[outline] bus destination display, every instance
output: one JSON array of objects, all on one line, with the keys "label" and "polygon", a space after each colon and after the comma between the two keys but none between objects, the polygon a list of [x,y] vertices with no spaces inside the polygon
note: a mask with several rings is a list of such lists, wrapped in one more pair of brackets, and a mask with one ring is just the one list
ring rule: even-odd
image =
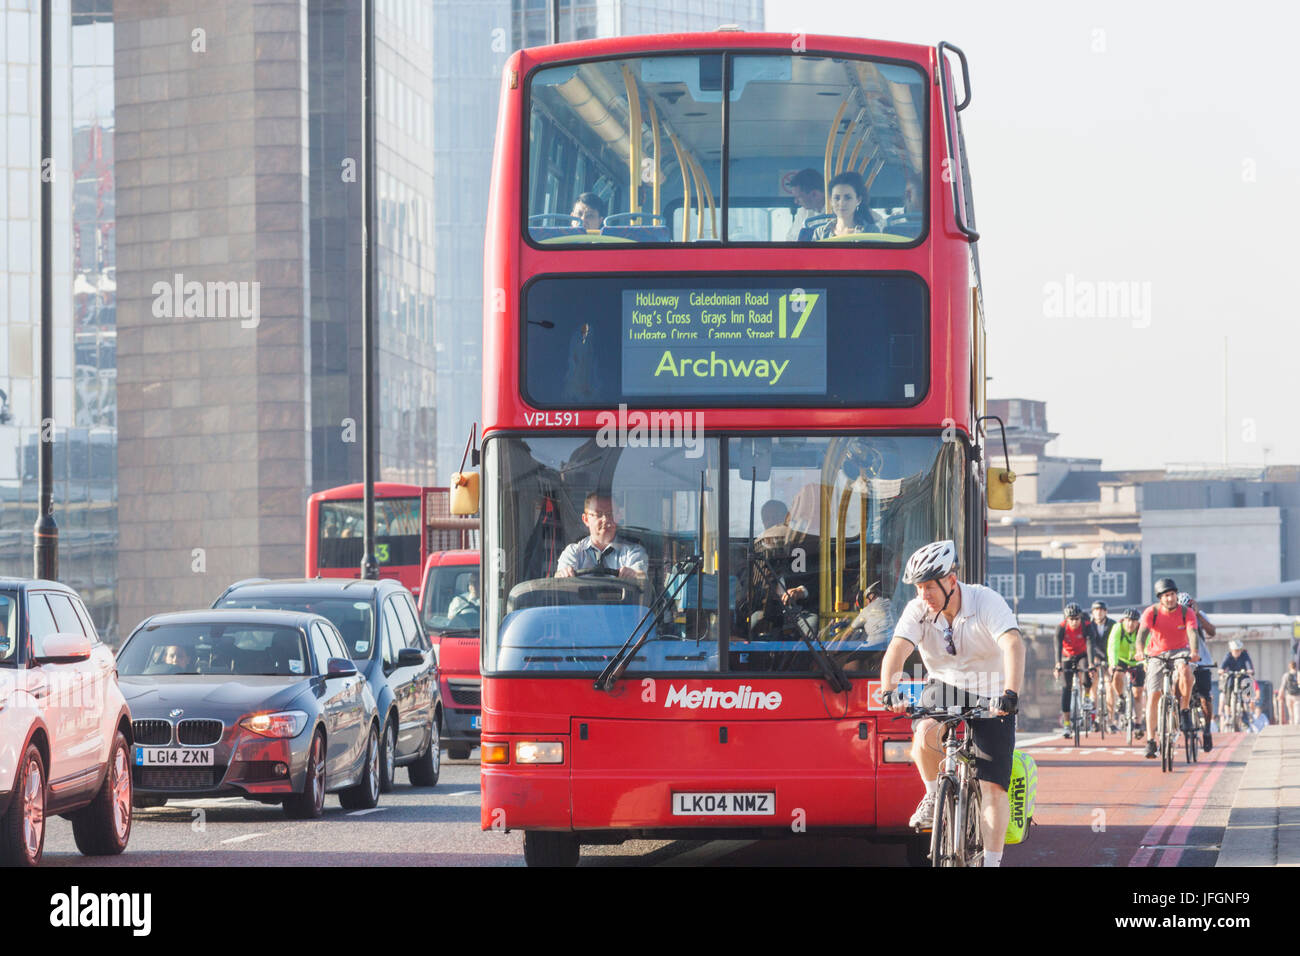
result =
[{"label": "bus destination display", "polygon": [[624,395],[707,394],[750,395],[826,394],[827,385],[827,291],[823,289],[624,289],[622,305],[622,388]]}]

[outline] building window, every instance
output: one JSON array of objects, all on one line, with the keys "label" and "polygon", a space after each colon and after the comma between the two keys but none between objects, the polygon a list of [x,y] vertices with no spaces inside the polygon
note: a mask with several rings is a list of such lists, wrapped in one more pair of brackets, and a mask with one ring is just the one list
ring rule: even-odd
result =
[{"label": "building window", "polygon": [[990,574],[988,586],[997,591],[1008,601],[1025,598],[1025,575],[1020,573],[1017,577],[1017,586],[1018,594],[1012,594],[1012,574]]},{"label": "building window", "polygon": [[1127,572],[1118,571],[1112,572],[1089,573],[1088,589],[1089,597],[1095,598],[1112,597],[1124,597],[1127,593]]},{"label": "building window", "polygon": [[1196,554],[1153,554],[1151,560],[1151,578],[1152,584],[1163,578],[1172,578],[1180,590],[1196,596]]},{"label": "building window", "polygon": [[[1035,597],[1042,599],[1061,598],[1061,573],[1041,573],[1036,576],[1036,586]],[[1074,598],[1074,574],[1071,572],[1066,575],[1066,598]]]}]

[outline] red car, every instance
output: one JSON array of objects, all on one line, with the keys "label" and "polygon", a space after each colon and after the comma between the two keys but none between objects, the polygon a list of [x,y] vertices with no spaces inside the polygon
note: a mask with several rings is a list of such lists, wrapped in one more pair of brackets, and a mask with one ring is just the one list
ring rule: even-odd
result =
[{"label": "red car", "polygon": [[481,684],[479,663],[480,606],[479,551],[449,550],[430,554],[425,563],[419,605],[424,628],[438,655],[444,705],[442,743],[451,759],[466,759],[478,744],[481,727]]}]

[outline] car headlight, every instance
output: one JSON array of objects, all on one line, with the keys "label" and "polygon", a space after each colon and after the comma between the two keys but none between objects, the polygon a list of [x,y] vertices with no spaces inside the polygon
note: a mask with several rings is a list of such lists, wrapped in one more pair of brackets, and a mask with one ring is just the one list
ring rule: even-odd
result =
[{"label": "car headlight", "polygon": [[242,728],[259,735],[272,738],[294,738],[304,730],[308,722],[308,715],[301,711],[286,711],[252,715],[241,720],[239,724]]}]

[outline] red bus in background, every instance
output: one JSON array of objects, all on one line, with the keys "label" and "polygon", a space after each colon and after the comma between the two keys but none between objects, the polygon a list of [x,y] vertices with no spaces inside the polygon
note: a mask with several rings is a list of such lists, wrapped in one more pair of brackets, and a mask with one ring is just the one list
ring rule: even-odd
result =
[{"label": "red bus in background", "polygon": [[[468,547],[478,522],[449,516],[447,488],[430,488],[395,482],[375,482],[375,549],[381,577],[398,579],[418,597],[426,558],[435,551]],[[364,484],[356,483],[313,493],[307,501],[306,548],[306,577],[359,577],[364,547]]]},{"label": "red bus in background", "polygon": [[[485,252],[481,826],[522,830],[528,864],[576,864],[582,844],[660,838],[839,832],[917,844],[905,826],[923,790],[909,756],[910,724],[887,715],[878,701],[880,664],[897,614],[914,592],[900,578],[911,551],[937,538],[957,541],[964,580],[982,582],[985,562],[984,329],[969,182],[957,113],[970,101],[963,60],[960,104],[945,49],[857,39],[729,32],[589,40],[514,53],[504,70]],[[572,577],[555,576],[563,550],[612,517],[622,543],[613,557]],[[592,218],[570,216],[579,199]]]}]

